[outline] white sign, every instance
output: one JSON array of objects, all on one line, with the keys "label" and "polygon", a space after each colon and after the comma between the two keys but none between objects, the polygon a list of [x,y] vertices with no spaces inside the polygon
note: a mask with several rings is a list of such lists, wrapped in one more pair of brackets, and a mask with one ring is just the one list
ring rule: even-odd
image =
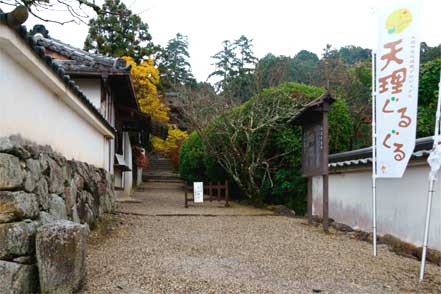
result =
[{"label": "white sign", "polygon": [[376,59],[376,141],[377,163],[376,173],[377,177],[392,178],[402,177],[415,146],[417,115],[420,41],[419,36],[419,6],[415,2],[398,2],[382,11],[379,20],[379,36]]},{"label": "white sign", "polygon": [[204,196],[203,189],[203,182],[194,182],[193,192],[194,196],[194,203],[203,203],[203,194]]}]

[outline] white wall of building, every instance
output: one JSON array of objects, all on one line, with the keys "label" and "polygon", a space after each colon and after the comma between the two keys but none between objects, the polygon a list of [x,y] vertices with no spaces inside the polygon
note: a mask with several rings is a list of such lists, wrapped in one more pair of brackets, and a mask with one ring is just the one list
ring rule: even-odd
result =
[{"label": "white wall of building", "polygon": [[[408,168],[402,179],[377,179],[377,229],[379,235],[391,234],[407,242],[420,246],[423,240],[428,187],[428,165],[422,162],[417,163],[413,162]],[[364,231],[371,231],[372,213],[372,185],[371,170],[366,168],[353,171],[338,170],[342,173],[330,173],[329,178],[329,216],[339,222]],[[441,185],[438,181],[433,201],[430,234],[429,247],[441,250]],[[322,182],[321,177],[314,177],[313,182],[313,215],[322,215]]]},{"label": "white wall of building", "polygon": [[75,78],[75,83],[79,86],[81,90],[88,98],[91,102],[97,109],[97,110],[101,111],[101,82],[99,78],[93,79],[79,79]]},{"label": "white wall of building", "polygon": [[0,26],[0,88],[2,93],[0,97],[0,136],[6,136],[18,134],[24,138],[43,145],[49,145],[67,158],[83,161],[99,167],[105,167],[105,152],[108,141],[105,137],[105,129],[89,111],[77,101],[73,95],[43,63],[39,61],[26,45],[15,39],[13,33],[8,36],[10,32],[8,28]]},{"label": "white wall of building", "polygon": [[[129,135],[128,132],[124,132],[123,135],[124,160],[130,169],[133,170],[132,157],[132,148]],[[123,172],[124,196],[128,198],[131,194],[133,185],[133,172],[131,171],[130,171]]]}]

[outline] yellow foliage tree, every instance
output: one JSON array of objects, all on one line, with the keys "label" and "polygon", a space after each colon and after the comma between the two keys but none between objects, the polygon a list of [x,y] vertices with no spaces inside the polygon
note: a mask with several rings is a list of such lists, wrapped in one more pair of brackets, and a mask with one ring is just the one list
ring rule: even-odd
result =
[{"label": "yellow foliage tree", "polygon": [[132,66],[131,73],[133,82],[139,105],[140,105],[141,111],[151,116],[153,120],[163,123],[168,123],[169,119],[169,109],[161,100],[157,90],[157,86],[159,83],[159,70],[155,67],[153,59],[149,58],[143,61],[139,64],[136,63],[133,58],[125,56],[124,58],[128,64]]},{"label": "yellow foliage tree", "polygon": [[181,130],[174,125],[169,125],[168,128],[168,136],[166,140],[162,140],[161,138],[154,136],[153,136],[151,141],[152,143],[153,149],[160,152],[169,153],[173,151],[175,149],[179,147],[177,143],[184,140],[188,137],[188,133],[184,131]]}]

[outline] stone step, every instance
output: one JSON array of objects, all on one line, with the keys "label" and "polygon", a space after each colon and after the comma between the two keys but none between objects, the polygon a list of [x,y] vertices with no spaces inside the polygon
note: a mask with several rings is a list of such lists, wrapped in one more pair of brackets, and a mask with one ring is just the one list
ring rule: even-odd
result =
[{"label": "stone step", "polygon": [[143,180],[143,182],[179,182],[179,183],[183,182],[179,175],[152,175],[144,174],[142,178]]}]

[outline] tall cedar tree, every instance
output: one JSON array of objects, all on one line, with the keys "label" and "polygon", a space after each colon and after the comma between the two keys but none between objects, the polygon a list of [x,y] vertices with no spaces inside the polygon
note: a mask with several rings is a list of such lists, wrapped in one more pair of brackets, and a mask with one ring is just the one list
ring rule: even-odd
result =
[{"label": "tall cedar tree", "polygon": [[88,51],[114,57],[129,56],[138,62],[155,52],[156,48],[151,41],[152,38],[149,32],[148,24],[143,22],[138,15],[133,15],[131,10],[128,9],[125,4],[118,0],[106,0],[102,7],[102,11],[107,11],[108,13],[98,15],[97,18],[91,19],[89,23],[89,32],[84,44],[84,49]]},{"label": "tall cedar tree", "polygon": [[211,57],[218,62],[213,63],[215,67],[215,71],[209,75],[209,78],[217,76],[221,79],[216,84],[217,90],[226,93],[243,101],[245,101],[256,93],[256,89],[255,85],[254,76],[255,66],[258,59],[253,55],[252,46],[252,40],[243,35],[241,37],[233,42],[226,40],[223,43],[223,49]]},{"label": "tall cedar tree", "polygon": [[215,54],[211,58],[217,61],[211,65],[215,65],[215,71],[211,73],[208,77],[208,79],[212,77],[219,77],[220,79],[215,85],[217,91],[225,90],[227,88],[228,84],[235,74],[234,67],[237,63],[237,59],[234,44],[230,41],[226,39],[223,43],[223,49]]},{"label": "tall cedar tree", "polygon": [[160,70],[166,73],[166,77],[162,78],[162,83],[165,89],[169,88],[174,90],[181,86],[191,86],[197,83],[196,82],[192,73],[191,66],[188,60],[190,57],[188,50],[188,40],[187,36],[177,33],[175,38],[169,40],[166,47],[163,52],[162,61],[160,65]]}]

